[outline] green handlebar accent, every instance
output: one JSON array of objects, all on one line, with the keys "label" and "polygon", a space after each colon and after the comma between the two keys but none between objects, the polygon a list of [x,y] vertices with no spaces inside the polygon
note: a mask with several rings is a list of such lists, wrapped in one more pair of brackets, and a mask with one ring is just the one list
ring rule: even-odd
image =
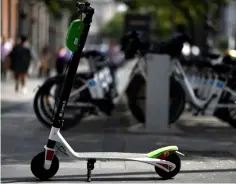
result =
[{"label": "green handlebar accent", "polygon": [[161,148],[160,148],[151,152],[147,153],[146,156],[146,157],[151,158],[156,158],[163,154],[163,153],[171,151],[178,151],[178,147],[176,146],[169,146]]}]

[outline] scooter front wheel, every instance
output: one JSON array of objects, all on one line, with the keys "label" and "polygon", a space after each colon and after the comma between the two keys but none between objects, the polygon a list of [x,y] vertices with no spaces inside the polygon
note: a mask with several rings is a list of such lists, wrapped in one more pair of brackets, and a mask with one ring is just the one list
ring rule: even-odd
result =
[{"label": "scooter front wheel", "polygon": [[[168,161],[176,165],[175,169],[169,172],[163,171],[165,170],[158,168],[160,167],[155,167],[155,170],[156,172],[161,178],[166,179],[170,179],[177,175],[179,172],[181,168],[181,161],[179,156],[175,153],[171,153],[165,158],[163,159],[167,161]],[[163,166],[165,167],[164,163]],[[167,164],[166,167],[168,168]]]},{"label": "scooter front wheel", "polygon": [[55,154],[54,156],[51,165],[51,166],[47,171],[44,167],[45,156],[45,152],[41,152],[34,157],[31,162],[31,170],[34,176],[43,181],[47,180],[53,177],[57,172],[59,168],[59,161]]}]

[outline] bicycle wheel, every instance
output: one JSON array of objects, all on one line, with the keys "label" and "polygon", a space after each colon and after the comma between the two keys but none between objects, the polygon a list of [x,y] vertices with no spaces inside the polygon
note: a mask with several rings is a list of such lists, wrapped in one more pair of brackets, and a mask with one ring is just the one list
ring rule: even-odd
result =
[{"label": "bicycle wheel", "polygon": [[[54,108],[55,98],[58,93],[60,93],[60,85],[62,78],[61,76],[57,76],[56,78],[46,81],[46,83],[40,88],[36,94],[34,102],[34,107],[35,113],[38,118],[43,125],[49,128],[52,126],[52,121],[54,113]],[[71,112],[71,109],[66,108],[65,113],[69,112],[72,114],[71,118],[64,118],[65,120],[66,121],[61,129],[64,130],[70,129],[80,122],[84,115],[83,110],[84,109],[73,109],[77,111],[75,112],[77,113]],[[50,92],[54,85],[57,88],[54,90],[56,94],[51,96]],[[54,100],[54,103],[51,101]]]},{"label": "bicycle wheel", "polygon": [[[144,79],[141,75],[138,75],[134,77],[135,82],[131,83],[127,92],[128,102],[129,107],[133,116],[141,123],[145,123],[146,97],[146,83]],[[183,112],[185,107],[185,94],[182,88],[178,82],[172,77],[170,79],[170,89],[169,120],[169,124],[171,124],[177,121]]]}]

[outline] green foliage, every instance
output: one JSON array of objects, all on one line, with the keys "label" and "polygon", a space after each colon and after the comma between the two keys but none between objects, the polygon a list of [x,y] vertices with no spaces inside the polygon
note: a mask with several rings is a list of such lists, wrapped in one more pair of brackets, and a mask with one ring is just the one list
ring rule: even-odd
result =
[{"label": "green foliage", "polygon": [[[50,12],[56,16],[60,15],[62,10],[62,9],[66,9],[70,10],[71,16],[74,16],[77,12],[76,13],[77,8],[76,7],[76,2],[77,4],[78,0],[42,0],[47,6]],[[79,2],[83,2],[86,0],[79,0]]]},{"label": "green foliage", "polygon": [[[188,17],[186,17],[187,13],[194,20],[201,18],[205,15],[206,11],[206,5],[204,1],[205,0],[200,1],[186,0],[146,0],[148,1],[140,0],[131,0],[127,2],[130,9],[131,10],[139,10],[143,8],[151,8],[156,10],[157,12],[162,11],[166,12],[166,15],[171,15],[172,11],[176,12],[177,11],[183,14],[184,16],[185,17],[180,18],[188,19]],[[208,0],[210,3],[210,5],[216,4],[217,5],[223,5],[231,0]],[[210,12],[211,10],[213,14],[214,12],[214,8],[210,8]],[[172,6],[174,6],[174,10],[170,10]],[[178,20],[179,18],[179,13],[177,17]]]},{"label": "green foliage", "polygon": [[58,0],[42,0],[46,5],[47,6],[49,11],[53,14],[55,15],[59,14],[61,9],[60,4],[56,1]]},{"label": "green foliage", "polygon": [[[202,20],[206,12],[207,7],[204,1],[182,0],[117,0],[116,1],[125,2],[129,7],[129,11],[137,12],[141,10],[146,10],[153,13],[155,17],[158,33],[161,36],[165,36],[170,32],[172,25],[171,16],[174,16],[174,23],[181,23],[187,25],[191,27],[197,21]],[[123,34],[124,16],[123,14],[118,13],[102,27],[101,31],[104,36],[116,38]],[[72,19],[76,18],[76,7],[75,5],[78,0],[43,0],[48,7],[50,12],[57,16],[60,15],[63,8],[67,8],[71,13]],[[212,4],[223,5],[232,0],[207,0]],[[217,18],[218,9],[211,8],[210,10],[215,19]],[[84,2],[86,0],[80,0],[80,2]],[[212,20],[215,22],[218,20]]]},{"label": "green foliage", "polygon": [[[78,0],[61,0],[61,6],[68,9],[70,11],[72,19],[76,19],[74,18],[77,17],[77,11],[76,2],[77,4]],[[79,2],[84,2],[87,0],[79,0]]]},{"label": "green foliage", "polygon": [[[172,25],[171,17],[174,17],[173,20],[175,24],[181,23],[186,25],[193,31],[196,22],[203,21],[204,17],[206,14],[208,7],[213,19],[213,23],[217,22],[220,10],[216,8],[230,2],[232,0],[208,0],[210,4],[210,9],[207,5],[204,0],[200,1],[186,0],[133,0],[115,0],[118,2],[123,2],[127,4],[129,8],[129,11],[137,12],[144,9],[151,12],[155,15],[158,33],[160,36],[164,36],[170,33]],[[104,26],[107,26],[118,23],[114,17],[109,23]],[[115,21],[112,24],[111,21]],[[112,30],[111,28],[108,30]]]},{"label": "green foliage", "polygon": [[[150,0],[146,1],[142,0],[131,0],[129,4],[129,13],[130,11],[134,12],[138,12],[145,9],[153,15],[156,21],[156,25],[157,25],[156,31],[157,31],[159,36],[166,36],[168,35],[170,31],[172,26],[171,21],[171,14],[173,10],[170,7],[171,5],[169,1],[165,0],[160,1],[156,0]],[[104,25],[101,31],[105,36],[112,37],[122,35],[124,27],[124,16],[121,14],[116,14],[111,20]],[[186,24],[186,20],[182,14],[181,13],[181,12],[175,9],[176,21],[177,23],[181,23]],[[119,34],[116,33],[119,32]]]},{"label": "green foliage", "polygon": [[122,37],[124,26],[123,27],[124,23],[124,14],[120,13],[116,13],[111,20],[110,20],[102,27],[101,32],[103,36],[115,39],[120,39],[121,35]]}]

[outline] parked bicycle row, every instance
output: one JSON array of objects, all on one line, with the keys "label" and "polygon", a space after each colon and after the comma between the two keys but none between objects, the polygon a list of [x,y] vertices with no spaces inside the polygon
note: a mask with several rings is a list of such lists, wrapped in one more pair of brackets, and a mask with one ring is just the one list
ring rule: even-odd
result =
[{"label": "parked bicycle row", "polygon": [[[141,123],[145,123],[145,110],[147,75],[146,69],[147,61],[146,56],[148,52],[144,49],[148,46],[141,43],[137,34],[132,33],[123,39],[122,48],[125,56],[118,66],[111,63],[109,57],[97,51],[84,51],[82,57],[87,59],[91,69],[91,73],[78,73],[75,78],[74,84],[67,107],[66,111],[70,112],[72,121],[68,121],[63,127],[64,130],[72,127],[79,123],[82,119],[91,115],[99,115],[101,112],[109,116],[125,94],[127,98],[127,104],[133,116]],[[184,60],[181,55],[183,44],[190,39],[185,35],[178,35],[169,40],[155,45],[152,49],[161,54],[168,54],[171,58],[170,88],[169,113],[169,124],[173,123],[177,121],[184,111],[186,104],[189,104],[194,115],[201,115],[214,116],[228,123],[236,129],[236,119],[233,112],[236,110],[235,75],[236,68],[235,65],[236,59],[228,54],[220,55],[210,54],[204,55],[200,58],[191,60]],[[51,120],[53,116],[53,112],[56,107],[55,102],[56,98],[60,98],[60,92],[63,87],[61,84],[64,79],[64,75],[48,78],[43,85],[38,90],[34,99],[34,108],[36,115],[40,122],[49,127],[51,126]]]}]

